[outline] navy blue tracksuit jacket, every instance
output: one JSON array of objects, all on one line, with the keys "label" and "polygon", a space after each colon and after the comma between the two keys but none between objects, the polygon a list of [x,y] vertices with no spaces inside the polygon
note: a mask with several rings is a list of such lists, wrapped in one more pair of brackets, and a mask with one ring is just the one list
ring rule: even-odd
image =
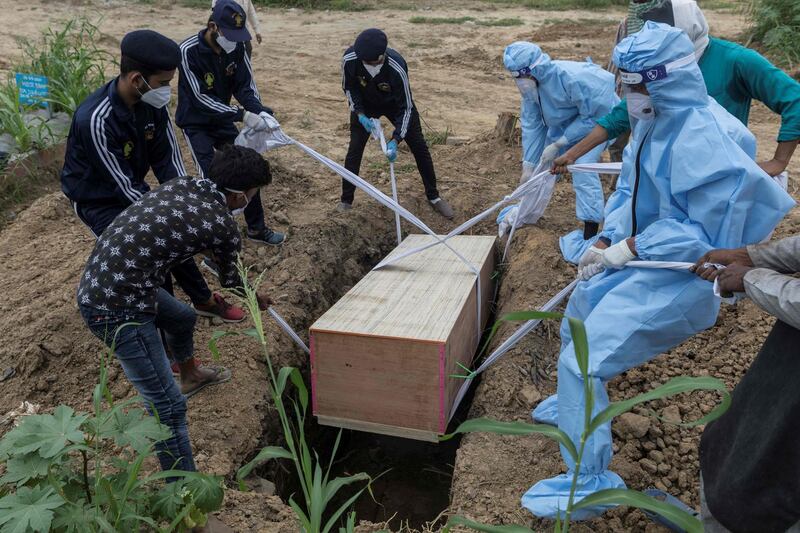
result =
[{"label": "navy blue tracksuit jacket", "polygon": [[345,51],[342,62],[343,89],[347,97],[351,112],[364,114],[369,117],[376,118],[383,115],[391,118],[396,127],[393,136],[398,142],[404,139],[408,133],[414,106],[408,78],[408,69],[405,59],[396,51],[387,47],[385,61],[382,68],[375,77],[370,76],[363,65],[362,61],[357,58],[352,46]]},{"label": "navy blue tracksuit jacket", "polygon": [[[263,106],[253,76],[251,65],[243,44],[239,43],[231,54],[223,53],[217,56],[204,40],[206,29],[181,43],[181,61],[179,68],[178,104],[176,114],[176,124],[183,129],[188,128],[198,128],[211,129],[241,121],[245,110],[258,114],[263,111],[272,112],[269,108]],[[230,105],[233,96],[244,109]]]},{"label": "navy blue tracksuit jacket", "polygon": [[62,192],[74,203],[119,205],[124,208],[138,200],[149,188],[144,179],[151,167],[160,184],[175,177],[187,175],[167,109],[157,109],[140,101],[130,110],[117,93],[117,80],[114,79],[97,90],[79,105],[73,117],[67,143],[64,166],[61,173]]}]

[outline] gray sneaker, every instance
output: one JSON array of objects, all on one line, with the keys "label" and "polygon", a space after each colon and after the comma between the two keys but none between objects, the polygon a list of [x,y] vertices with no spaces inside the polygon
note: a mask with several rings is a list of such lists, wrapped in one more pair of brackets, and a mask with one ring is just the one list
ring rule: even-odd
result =
[{"label": "gray sneaker", "polygon": [[429,201],[434,210],[444,217],[448,219],[454,219],[454,213],[452,209],[448,203],[440,197]]},{"label": "gray sneaker", "polygon": [[352,209],[352,203],[341,202],[336,206],[336,211],[342,213],[349,211]]}]

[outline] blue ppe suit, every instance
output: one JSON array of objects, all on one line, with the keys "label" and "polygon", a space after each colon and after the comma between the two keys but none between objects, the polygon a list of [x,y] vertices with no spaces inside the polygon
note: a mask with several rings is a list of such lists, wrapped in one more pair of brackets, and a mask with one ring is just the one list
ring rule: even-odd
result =
[{"label": "blue ppe suit", "polygon": [[[728,134],[709,108],[709,100],[700,70],[694,61],[668,72],[667,77],[647,84],[656,117],[634,124],[630,147],[623,162],[620,185],[608,203],[614,207],[601,234],[616,243],[634,235],[637,255],[644,260],[693,262],[713,248],[735,248],[763,240],[795,203]],[[625,268],[604,272],[578,285],[569,301],[565,314],[585,322],[589,346],[589,366],[595,398],[594,415],[609,405],[604,383],[629,369],[642,364],[714,324],[720,307],[711,284],[688,272]],[[694,51],[690,39],[679,29],[648,21],[642,31],[619,42],[612,57],[621,70],[637,72],[685,58]],[[584,401],[583,379],[578,368],[566,320],[561,327],[562,345],[559,359],[557,397],[559,427],[577,444],[583,431]],[[608,469],[612,454],[611,424],[606,424],[588,438],[580,471],[576,501],[598,490],[625,487],[623,480]],[[538,482],[522,498],[523,506],[540,517],[553,517],[566,508],[575,464],[562,449],[569,473]],[[595,507],[572,515],[577,519],[591,518],[605,509]]]},{"label": "blue ppe suit", "polygon": [[[538,165],[544,147],[564,137],[566,145],[561,148],[561,154],[582,139],[595,126],[595,122],[619,102],[615,89],[614,76],[591,62],[554,61],[535,44],[527,42],[514,42],[506,48],[504,54],[504,65],[509,70],[514,72],[533,65],[531,75],[538,82],[538,97],[521,97],[521,119],[523,154],[523,161]],[[601,222],[603,218],[604,199],[602,186],[598,174],[581,172],[572,175],[576,199],[576,215],[580,221]],[[589,163],[598,162],[605,147],[604,143],[581,157],[577,163]]]},{"label": "blue ppe suit", "polygon": [[[594,244],[601,235],[613,233],[609,230],[614,227],[610,219],[612,213],[618,209],[618,203],[627,197],[623,194],[617,195],[612,194],[605,206],[604,224],[607,230],[585,241],[582,230],[576,230],[558,239],[563,257],[569,262],[577,265],[584,253]],[[709,109],[721,127],[731,138],[751,159],[755,160],[757,147],[754,135],[734,116],[723,108],[713,97],[709,102]],[[539,412],[541,408],[537,408],[536,420],[546,422],[552,417]],[[627,145],[622,156],[624,161],[636,156],[630,153],[631,147]],[[621,174],[617,182],[617,187],[624,187],[621,182],[626,177]]]}]

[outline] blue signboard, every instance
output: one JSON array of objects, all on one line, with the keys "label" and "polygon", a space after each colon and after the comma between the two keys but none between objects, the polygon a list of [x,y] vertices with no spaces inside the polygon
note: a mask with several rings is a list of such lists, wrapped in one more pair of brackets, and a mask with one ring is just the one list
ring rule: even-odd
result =
[{"label": "blue signboard", "polygon": [[26,106],[37,105],[47,108],[49,104],[45,101],[49,96],[49,79],[45,76],[31,74],[15,73],[16,82],[19,92],[19,105]]}]

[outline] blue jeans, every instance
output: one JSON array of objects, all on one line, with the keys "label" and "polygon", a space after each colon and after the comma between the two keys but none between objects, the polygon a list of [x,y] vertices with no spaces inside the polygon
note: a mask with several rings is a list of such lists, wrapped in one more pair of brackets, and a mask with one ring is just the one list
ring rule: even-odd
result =
[{"label": "blue jeans", "polygon": [[[80,310],[82,317],[93,334],[114,350],[125,374],[143,400],[148,411],[172,431],[172,438],[156,443],[156,449],[162,469],[167,470],[173,469],[191,471],[196,470],[193,458],[186,417],[186,400],[175,380],[158,329],[163,331],[167,343],[174,357],[179,363],[189,360],[193,355],[193,333],[196,317],[194,309],[178,300],[162,289],[158,289],[156,314],[132,313],[112,313],[81,305]],[[118,330],[121,325],[132,322],[136,323]]]}]

